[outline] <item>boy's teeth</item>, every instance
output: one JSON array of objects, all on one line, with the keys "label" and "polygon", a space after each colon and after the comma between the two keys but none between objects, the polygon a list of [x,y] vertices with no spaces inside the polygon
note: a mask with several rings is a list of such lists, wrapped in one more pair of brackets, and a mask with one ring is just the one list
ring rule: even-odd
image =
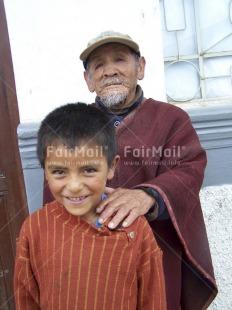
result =
[{"label": "boy's teeth", "polygon": [[80,201],[84,199],[85,197],[84,195],[83,197],[73,198],[74,197],[69,197],[70,200],[75,201]]}]

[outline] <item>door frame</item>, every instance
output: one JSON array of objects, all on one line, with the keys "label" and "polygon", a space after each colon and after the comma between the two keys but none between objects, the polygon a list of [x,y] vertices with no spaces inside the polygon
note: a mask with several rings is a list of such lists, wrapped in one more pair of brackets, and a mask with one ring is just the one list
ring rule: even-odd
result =
[{"label": "door frame", "polygon": [[0,275],[1,279],[0,284],[0,291],[6,294],[0,294],[0,309],[14,309],[13,275],[14,269],[14,260],[16,253],[16,240],[23,222],[28,215],[28,211],[25,187],[18,144],[17,132],[17,128],[19,124],[19,114],[14,75],[11,53],[4,3],[2,0],[0,2],[0,182],[0,214],[1,218],[0,225],[0,238],[1,242],[0,255]]}]

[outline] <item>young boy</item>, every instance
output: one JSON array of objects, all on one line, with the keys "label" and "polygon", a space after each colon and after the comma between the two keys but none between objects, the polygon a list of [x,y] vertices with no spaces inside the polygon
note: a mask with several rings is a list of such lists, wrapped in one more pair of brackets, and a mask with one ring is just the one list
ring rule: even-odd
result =
[{"label": "young boy", "polygon": [[144,217],[138,218],[130,227],[111,230],[105,224],[101,225],[97,222],[98,216],[95,210],[103,195],[107,180],[112,179],[119,157],[116,152],[114,127],[100,110],[82,103],[64,105],[54,110],[42,121],[38,134],[37,154],[42,167],[44,168],[47,181],[55,200],[51,203],[46,205],[27,218],[22,227],[17,245],[17,253],[14,278],[16,309],[81,310],[108,310],[133,309],[162,310],[166,309],[166,302],[161,251],[158,246],[149,225]]}]

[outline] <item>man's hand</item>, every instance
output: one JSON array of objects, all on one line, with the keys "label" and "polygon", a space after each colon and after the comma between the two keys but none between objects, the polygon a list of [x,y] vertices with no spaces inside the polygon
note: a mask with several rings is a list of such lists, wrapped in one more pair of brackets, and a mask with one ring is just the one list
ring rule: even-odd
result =
[{"label": "man's hand", "polygon": [[113,229],[121,223],[123,227],[127,227],[131,225],[134,220],[141,215],[146,214],[149,210],[155,203],[155,199],[142,190],[140,189],[125,189],[121,188],[115,189],[107,187],[105,193],[107,196],[99,205],[96,211],[101,214],[99,220],[100,223],[104,223],[109,217],[116,213],[108,225],[109,229]]}]

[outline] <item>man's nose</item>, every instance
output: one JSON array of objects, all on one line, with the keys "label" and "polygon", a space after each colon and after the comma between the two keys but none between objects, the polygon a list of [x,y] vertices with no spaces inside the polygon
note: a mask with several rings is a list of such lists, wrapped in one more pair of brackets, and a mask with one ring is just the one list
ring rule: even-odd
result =
[{"label": "man's nose", "polygon": [[108,65],[107,63],[104,67],[104,75],[107,76],[113,76],[118,75],[118,71],[116,66],[114,64],[110,63]]}]

